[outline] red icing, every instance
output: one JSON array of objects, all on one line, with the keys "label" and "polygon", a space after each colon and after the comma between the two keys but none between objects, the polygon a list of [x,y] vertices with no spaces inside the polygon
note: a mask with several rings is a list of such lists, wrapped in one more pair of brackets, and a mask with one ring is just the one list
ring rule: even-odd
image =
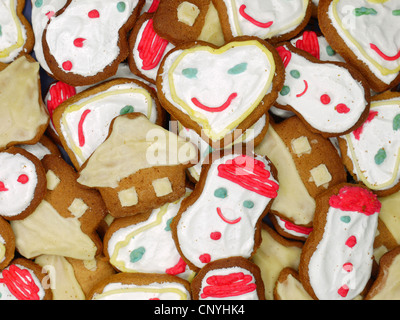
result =
[{"label": "red icing", "polygon": [[18,177],[17,181],[22,184],[25,184],[29,182],[29,178],[26,174],[22,174]]},{"label": "red icing", "polygon": [[15,265],[11,265],[8,270],[3,270],[2,274],[4,278],[0,279],[0,283],[4,283],[7,287],[10,292],[19,300],[39,300],[38,293],[40,289],[35,283],[31,274],[27,269],[21,269]]},{"label": "red icing", "polygon": [[55,85],[51,86],[49,92],[51,99],[47,101],[47,106],[49,113],[50,117],[52,117],[54,110],[63,102],[76,94],[76,90],[75,87],[73,87],[60,81],[58,81]]},{"label": "red icing", "polygon": [[357,240],[355,236],[351,236],[346,240],[345,245],[348,246],[350,248],[352,248],[357,244]]},{"label": "red icing", "polygon": [[288,221],[284,220],[282,220],[284,223],[285,227],[287,230],[291,230],[301,234],[308,235],[312,232],[313,228],[308,227],[304,227],[296,225]]},{"label": "red icing", "polygon": [[298,98],[302,96],[307,92],[308,88],[308,82],[305,80],[303,80],[305,85],[305,87],[304,91],[296,95],[297,98],[298,96]]},{"label": "red icing", "polygon": [[54,16],[55,12],[54,11],[50,11],[45,14],[49,20]]},{"label": "red icing", "polygon": [[339,288],[338,293],[338,294],[344,298],[345,297],[346,297],[349,291],[349,287],[347,285],[343,285],[343,286]]},{"label": "red icing", "polygon": [[166,270],[166,273],[172,275],[177,275],[181,273],[185,272],[187,266],[185,262],[181,257],[178,262],[175,266],[170,268]]},{"label": "red icing", "polygon": [[100,16],[100,14],[98,10],[94,9],[95,10],[91,10],[88,14],[88,17],[92,19],[97,18],[101,17]]},{"label": "red icing", "polygon": [[64,70],[69,71],[71,70],[73,66],[71,61],[65,61],[64,63],[63,61],[62,67]]},{"label": "red icing", "polygon": [[229,224],[236,224],[240,222],[241,218],[241,217],[238,218],[234,220],[230,220],[225,217],[224,216],[222,213],[221,209],[218,206],[217,211],[217,212],[220,218],[225,222]]},{"label": "red icing", "polygon": [[205,282],[209,285],[204,287],[201,296],[204,299],[209,297],[218,298],[224,298],[229,297],[238,296],[255,291],[257,287],[255,283],[251,283],[254,278],[250,275],[245,275],[242,271],[237,273],[233,273],[226,275],[216,275],[209,277]]},{"label": "red icing", "polygon": [[338,104],[335,108],[338,113],[347,113],[351,110],[344,104]]},{"label": "red icing", "polygon": [[139,56],[142,61],[142,70],[150,70],[156,67],[159,63],[163,55],[168,44],[168,41],[162,38],[154,31],[153,26],[153,19],[150,19],[147,23],[142,34],[138,47]]},{"label": "red icing", "polygon": [[353,131],[353,134],[356,140],[359,140],[365,124],[370,122],[378,115],[378,111],[372,111],[372,109],[369,113],[368,117],[364,123],[360,127]]},{"label": "red icing", "polygon": [[225,110],[230,106],[232,101],[237,97],[237,93],[232,93],[224,104],[219,107],[214,108],[203,105],[201,102],[199,102],[197,98],[192,98],[192,100],[191,101],[199,108],[205,111],[210,112],[221,112]]},{"label": "red icing", "polygon": [[374,50],[377,54],[385,60],[390,61],[394,61],[400,58],[400,49],[399,51],[396,55],[392,56],[388,56],[381,51],[377,46],[371,43],[370,46],[370,48]]},{"label": "red icing", "polygon": [[353,264],[351,263],[346,263],[343,265],[343,269],[347,272],[349,272],[353,271]]},{"label": "red icing", "polygon": [[87,109],[89,110],[85,110],[82,115],[78,125],[78,130],[79,146],[81,147],[85,145],[85,137],[83,131],[83,124],[87,116],[91,111],[91,110]]},{"label": "red icing", "polygon": [[235,183],[248,190],[272,199],[276,197],[279,186],[276,182],[270,179],[271,173],[265,168],[265,164],[261,161],[250,157],[246,155],[241,155],[218,166],[218,176],[229,180],[230,181]]},{"label": "red icing", "polygon": [[148,10],[149,13],[152,13],[156,11],[159,5],[160,1],[161,0],[153,0],[153,1],[149,9]]},{"label": "red icing", "polygon": [[73,43],[75,47],[79,47],[79,48],[83,47],[83,42],[87,39],[83,38],[76,38],[73,42]]},{"label": "red icing", "polygon": [[3,182],[0,181],[0,192],[4,192],[10,190],[6,188]]},{"label": "red icing", "polygon": [[329,200],[329,203],[331,207],[339,209],[343,211],[356,211],[362,213],[366,215],[372,215],[380,212],[381,204],[376,195],[370,191],[364,188],[353,186],[345,186],[339,190],[338,195],[332,195]]},{"label": "red icing", "polygon": [[284,64],[285,69],[289,63],[291,59],[291,52],[284,47],[282,46],[278,47],[276,49],[282,60]]},{"label": "red icing", "polygon": [[210,234],[210,238],[213,240],[217,240],[221,239],[222,235],[221,232],[213,232]]},{"label": "red icing", "polygon": [[331,97],[330,99],[329,95],[325,94],[321,96],[320,100],[322,104],[326,105],[330,103],[331,101]]},{"label": "red icing", "polygon": [[258,27],[263,28],[269,28],[273,23],[273,21],[271,21],[264,23],[258,21],[249,15],[245,12],[246,6],[244,4],[240,6],[239,11],[240,15],[247,20]]},{"label": "red icing", "polygon": [[211,256],[209,254],[205,253],[205,254],[200,255],[199,260],[203,263],[209,263],[211,260]]},{"label": "red icing", "polygon": [[320,49],[317,34],[313,31],[304,31],[302,39],[296,40],[296,47],[309,53],[315,57],[315,58],[320,59]]}]

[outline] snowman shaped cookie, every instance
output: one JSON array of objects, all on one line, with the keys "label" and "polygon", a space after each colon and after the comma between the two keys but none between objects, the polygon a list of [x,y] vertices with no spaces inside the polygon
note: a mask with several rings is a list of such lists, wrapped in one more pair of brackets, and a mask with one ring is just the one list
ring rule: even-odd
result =
[{"label": "snowman shaped cookie", "polygon": [[174,239],[183,258],[193,270],[197,270],[212,261],[233,256],[241,256],[245,258],[250,258],[260,243],[260,223],[277,194],[279,185],[275,177],[274,167],[266,158],[242,153],[232,153],[226,152],[225,155],[212,154],[203,167],[199,181],[193,193],[182,202],[181,208],[171,224]]}]

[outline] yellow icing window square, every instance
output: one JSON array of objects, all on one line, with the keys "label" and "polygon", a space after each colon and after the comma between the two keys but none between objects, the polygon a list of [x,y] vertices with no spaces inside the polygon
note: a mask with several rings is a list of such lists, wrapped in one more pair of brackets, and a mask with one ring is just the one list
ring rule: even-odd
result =
[{"label": "yellow icing window square", "polygon": [[89,208],[82,199],[78,198],[76,198],[69,207],[68,209],[71,213],[73,215],[78,218],[80,218],[86,211]]},{"label": "yellow icing window square", "polygon": [[52,191],[55,190],[55,189],[60,182],[60,180],[56,174],[51,170],[50,170],[46,172],[47,184],[47,189]]},{"label": "yellow icing window square", "polygon": [[329,183],[332,179],[332,177],[326,166],[323,164],[320,165],[314,168],[310,171],[312,177],[317,187]]},{"label": "yellow icing window square", "polygon": [[190,26],[193,26],[200,12],[199,8],[195,5],[189,2],[185,1],[180,4],[177,9],[178,21]]},{"label": "yellow icing window square", "polygon": [[164,178],[158,179],[153,181],[152,184],[154,189],[157,196],[157,197],[161,197],[166,195],[172,192],[172,186],[170,180],[166,177]]},{"label": "yellow icing window square", "polygon": [[310,153],[312,148],[307,138],[308,137],[303,136],[296,139],[292,140],[291,144],[293,152],[299,156],[306,153]]},{"label": "yellow icing window square", "polygon": [[135,188],[133,187],[128,189],[120,191],[118,194],[119,200],[122,207],[127,207],[135,205],[138,203],[138,196]]}]

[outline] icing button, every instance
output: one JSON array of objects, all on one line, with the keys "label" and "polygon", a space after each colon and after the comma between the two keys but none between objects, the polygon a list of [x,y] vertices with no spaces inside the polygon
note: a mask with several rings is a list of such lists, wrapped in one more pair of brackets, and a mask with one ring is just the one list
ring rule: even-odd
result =
[{"label": "icing button", "polygon": [[220,232],[216,231],[218,232],[213,232],[210,234],[210,238],[213,240],[217,240],[221,239],[222,235],[221,232]]},{"label": "icing button", "polygon": [[211,256],[209,254],[205,253],[205,254],[200,255],[199,260],[203,263],[209,263],[211,260]]},{"label": "icing button", "polygon": [[91,10],[88,14],[88,17],[92,19],[99,18],[100,16],[100,12],[99,14],[98,10],[94,9],[95,10]]},{"label": "icing button", "polygon": [[70,71],[72,68],[72,62],[70,61],[66,61],[62,64],[62,68],[67,71]]}]

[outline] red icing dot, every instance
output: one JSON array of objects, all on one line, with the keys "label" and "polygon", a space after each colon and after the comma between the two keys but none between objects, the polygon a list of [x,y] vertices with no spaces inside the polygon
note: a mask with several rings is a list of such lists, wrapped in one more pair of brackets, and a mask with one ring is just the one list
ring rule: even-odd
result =
[{"label": "red icing dot", "polygon": [[219,240],[221,237],[222,236],[220,232],[213,232],[210,234],[210,238],[213,240]]},{"label": "red icing dot", "polygon": [[345,244],[349,247],[352,248],[357,244],[357,240],[355,236],[350,236],[347,240]]},{"label": "red icing dot", "polygon": [[0,192],[8,191],[8,190],[5,186],[3,182],[0,181]]},{"label": "red icing dot", "polygon": [[70,71],[72,68],[72,62],[70,61],[66,61],[62,64],[62,68],[67,71]]},{"label": "red icing dot", "polygon": [[343,286],[339,288],[338,293],[340,296],[345,297],[346,297],[349,291],[349,287],[347,285],[343,285]]},{"label": "red icing dot", "polygon": [[46,15],[49,20],[54,16],[55,12],[54,11],[50,11],[46,13]]},{"label": "red icing dot", "polygon": [[348,272],[349,272],[353,271],[353,267],[352,263],[346,263],[343,265],[343,269]]},{"label": "red icing dot", "polygon": [[29,182],[29,177],[27,175],[23,174],[22,174],[18,177],[17,181],[22,184],[25,184]]},{"label": "red icing dot", "polygon": [[208,254],[202,254],[199,258],[199,260],[203,263],[209,263],[211,260],[211,256]]},{"label": "red icing dot", "polygon": [[83,47],[83,42],[87,39],[83,38],[76,38],[73,42],[74,46],[79,47],[79,48]]},{"label": "red icing dot", "polygon": [[101,17],[100,16],[99,12],[97,11],[99,10],[93,9],[95,10],[91,10],[88,14],[88,17],[92,19],[97,18]]},{"label": "red icing dot", "polygon": [[335,109],[337,109],[335,110],[339,113],[347,113],[351,110],[344,104],[338,104]]},{"label": "red icing dot", "polygon": [[330,103],[331,101],[331,97],[330,99],[329,95],[325,94],[321,96],[320,100],[322,104],[326,105]]}]

